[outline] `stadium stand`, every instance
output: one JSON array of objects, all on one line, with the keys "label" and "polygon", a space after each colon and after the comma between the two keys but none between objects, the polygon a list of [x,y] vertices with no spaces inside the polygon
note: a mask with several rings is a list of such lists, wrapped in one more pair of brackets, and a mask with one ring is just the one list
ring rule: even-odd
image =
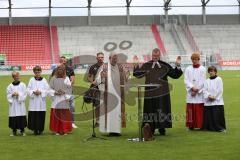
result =
[{"label": "stadium stand", "polygon": [[[100,51],[107,52],[114,51],[120,53],[128,54],[129,57],[136,55],[150,55],[153,48],[159,47],[163,54],[172,55],[180,55],[179,49],[175,42],[174,43],[174,38],[170,30],[165,30],[163,26],[151,25],[140,25],[128,26],[123,26],[63,26],[58,26],[59,43],[61,54],[68,53],[72,54],[73,56],[86,55],[92,55]],[[123,41],[129,41],[132,43],[131,47],[125,49],[121,49],[120,44]],[[109,45],[108,48],[116,48],[110,51],[105,48],[108,43],[114,43],[115,47]],[[188,43],[185,37],[185,44]]]},{"label": "stadium stand", "polygon": [[220,54],[223,59],[228,60],[236,59],[237,54],[240,48],[240,43],[239,45],[240,37],[240,25],[191,25],[190,28],[193,35],[201,51],[208,55],[216,54]]},{"label": "stadium stand", "polygon": [[58,26],[59,43],[61,54],[70,53],[74,56],[85,55],[95,55],[97,52],[102,51],[107,53],[112,52],[123,53],[129,56],[150,54],[152,49],[157,47],[157,43],[156,43],[152,32],[150,26],[82,26],[84,27],[76,26]]},{"label": "stadium stand", "polygon": [[[190,56],[193,51],[199,51],[202,55],[204,63],[210,62],[220,66],[224,64],[231,69],[237,69],[229,66],[238,66],[240,61],[240,57],[239,53],[240,47],[239,43],[240,39],[240,24],[227,24],[223,25],[212,24],[202,25],[192,19],[190,24],[181,25],[177,19],[171,19],[173,23],[153,24],[112,25],[108,24],[104,25],[89,25],[70,24],[66,23],[64,18],[60,18],[51,28],[51,33],[47,24],[31,24],[30,19],[28,24],[15,24],[11,26],[4,24],[0,25],[0,61],[1,65],[14,66],[44,64],[52,64],[58,62],[60,55],[71,55],[73,63],[86,63],[90,59],[95,61],[94,57],[97,52],[102,51],[107,54],[114,51],[115,52],[125,54],[130,62],[136,56],[140,56],[142,60],[146,61],[151,53],[152,49],[158,47],[166,57],[163,58],[169,62],[174,62],[177,55],[181,55],[184,63],[189,64],[190,60]],[[90,58],[81,58],[82,62],[77,57],[85,55]],[[3,61],[5,55],[6,61]],[[54,56],[52,58],[52,51]]]},{"label": "stadium stand", "polygon": [[[0,53],[6,56],[6,65],[23,65],[21,64],[27,65],[48,64],[52,64],[51,47],[51,43],[49,29],[47,26],[41,25],[12,25],[14,26],[0,25]],[[59,58],[59,50],[58,43],[57,28],[54,26],[52,26],[53,44],[54,58],[54,62],[58,62]]]},{"label": "stadium stand", "polygon": [[[239,43],[240,39],[240,25],[190,25],[190,29],[194,38],[195,39],[201,53],[207,56],[213,56],[216,64],[221,65],[226,64],[225,68],[221,68],[224,69],[239,69],[239,67],[229,67],[230,63],[235,64],[240,60],[240,53],[239,55],[240,45]],[[235,61],[232,60],[237,60]]]}]

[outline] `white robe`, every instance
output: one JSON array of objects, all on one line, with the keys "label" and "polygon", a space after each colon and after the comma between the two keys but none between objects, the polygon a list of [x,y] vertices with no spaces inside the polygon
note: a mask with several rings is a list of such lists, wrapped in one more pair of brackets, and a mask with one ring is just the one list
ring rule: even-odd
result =
[{"label": "white robe", "polygon": [[[27,89],[29,97],[30,97],[29,103],[29,107],[28,110],[31,111],[46,111],[46,98],[48,94],[49,88],[49,86],[47,81],[44,77],[41,81],[34,80],[36,79],[33,76],[29,81]],[[36,95],[32,93],[35,91],[37,90],[41,91],[41,95]]]},{"label": "white robe", "polygon": [[[9,117],[24,116],[26,116],[25,100],[27,96],[27,94],[26,85],[22,82],[21,81],[19,85],[14,85],[11,83],[7,88],[7,99],[9,103]],[[16,92],[19,94],[18,98],[16,97],[12,97],[12,95],[15,91]]]},{"label": "white robe", "polygon": [[[99,84],[102,83],[100,73],[97,77],[96,80],[99,85],[100,95],[100,107],[99,128],[100,132],[107,133],[121,133],[122,124],[121,113],[121,99],[120,95],[121,93],[120,88],[120,75],[118,65],[114,66],[110,65],[110,63],[108,63],[108,74],[107,72],[108,80],[107,84],[108,86],[108,93],[110,93],[116,96],[117,100],[117,104],[115,107],[113,104],[113,99],[111,99],[111,96],[108,96],[107,103],[107,107],[109,111],[107,113],[107,124],[105,127],[105,109],[103,104],[104,102],[103,100],[104,98],[105,84]],[[102,71],[102,67],[101,66],[100,71]],[[113,87],[115,86],[119,86],[119,87]],[[114,75],[111,74],[113,73]]]},{"label": "white robe", "polygon": [[[52,99],[52,103],[51,108],[56,109],[69,109],[69,101],[68,101],[71,97],[72,90],[71,89],[71,83],[69,78],[67,76],[65,79],[61,78],[52,77],[50,81],[50,85],[51,89],[49,91],[49,97],[50,95]],[[55,92],[59,90],[60,89],[62,90],[66,93],[63,95],[55,95]],[[61,102],[63,103],[60,103]]]},{"label": "white robe", "polygon": [[[204,96],[205,104],[203,105],[207,106],[222,105],[224,105],[223,96],[223,83],[221,78],[219,77],[214,78],[216,79],[207,79],[205,83],[204,84]],[[217,99],[213,101],[210,101],[208,100],[208,96],[213,96]]]},{"label": "white robe", "polygon": [[[205,67],[201,66],[198,68],[193,68],[192,64],[191,66],[188,66],[185,70],[184,77],[184,81],[187,93],[186,100],[187,103],[204,103],[203,92],[204,83],[206,79],[206,71]],[[196,96],[192,96],[191,93],[191,88],[194,87],[200,89]]]}]

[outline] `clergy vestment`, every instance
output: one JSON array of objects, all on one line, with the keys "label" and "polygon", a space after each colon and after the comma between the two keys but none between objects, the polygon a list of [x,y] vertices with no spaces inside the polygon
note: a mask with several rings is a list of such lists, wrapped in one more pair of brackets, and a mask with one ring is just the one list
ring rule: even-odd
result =
[{"label": "clergy vestment", "polygon": [[[204,84],[204,91],[203,89],[204,95],[204,99],[205,101],[204,106],[203,121],[203,125],[202,129],[206,130],[217,131],[223,131],[226,129],[224,111],[223,91],[223,83],[221,78],[217,76],[212,77],[208,78]],[[210,96],[214,96],[215,98],[215,100],[211,101],[207,98]]]},{"label": "clergy vestment", "polygon": [[168,81],[168,76],[174,79],[175,79],[179,78],[182,74],[182,70],[178,67],[174,68],[170,65],[167,63],[160,60],[156,62],[152,60],[145,63],[140,67],[141,66],[134,67],[134,70],[133,75],[138,78],[146,77],[145,78],[145,84],[159,84],[159,87],[145,87],[144,99],[143,122],[143,126],[145,123],[149,123],[153,133],[155,129],[159,129],[172,128],[171,105],[170,97],[170,93]]},{"label": "clergy vestment", "polygon": [[[37,78],[38,77],[32,77],[29,82],[28,85],[27,89],[29,97],[30,97],[28,111],[29,109],[28,118],[28,127],[29,129],[39,133],[43,132],[45,123],[46,105],[46,98],[48,94],[49,87],[48,83],[46,79],[41,77]],[[34,92],[38,90],[42,93],[39,95],[35,95]]]},{"label": "clergy vestment", "polygon": [[[190,128],[191,129],[198,128],[202,128],[203,118],[203,108],[204,104],[203,91],[204,84],[206,75],[205,76],[206,72],[205,67],[198,65],[195,66],[191,65],[186,68],[184,76],[184,81],[187,93],[186,98],[187,105],[186,108],[186,127]],[[198,90],[197,94],[194,96],[192,96],[192,88],[194,87],[198,89]]]},{"label": "clergy vestment", "polygon": [[[26,115],[25,100],[27,96],[27,94],[26,85],[22,82],[12,82],[7,88],[7,99],[9,103],[9,128],[13,129],[14,130],[19,129],[22,131],[24,131],[24,129],[27,125]],[[13,98],[12,94],[15,92],[17,92],[19,96],[18,97],[14,96]]]},{"label": "clergy vestment", "polygon": [[100,92],[100,111],[99,124],[99,128],[100,132],[107,133],[121,133],[121,128],[127,127],[126,126],[125,114],[124,93],[124,85],[127,79],[125,70],[123,66],[119,64],[117,64],[114,66],[109,63],[106,65],[101,66],[100,71],[104,71],[103,70],[107,72],[107,78],[101,78],[101,74],[98,75],[96,79]]},{"label": "clergy vestment", "polygon": [[[56,133],[60,133],[63,134],[71,132],[72,128],[72,121],[71,114],[69,106],[69,102],[71,95],[72,91],[70,79],[68,77],[62,78],[58,78],[55,76],[51,78],[50,83],[50,88],[49,94],[52,98],[51,112],[50,115],[50,130]],[[61,90],[65,93],[61,95],[56,95],[55,93]]]}]

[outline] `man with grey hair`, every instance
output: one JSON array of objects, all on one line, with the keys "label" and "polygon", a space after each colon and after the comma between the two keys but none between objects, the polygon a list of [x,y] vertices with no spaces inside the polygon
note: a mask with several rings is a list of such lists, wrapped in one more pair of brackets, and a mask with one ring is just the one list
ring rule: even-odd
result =
[{"label": "man with grey hair", "polygon": [[109,61],[108,64],[106,64],[102,65],[100,69],[100,73],[96,79],[97,84],[99,84],[100,96],[100,107],[99,128],[100,132],[105,133],[109,133],[109,136],[120,136],[121,131],[121,127],[126,127],[125,111],[124,100],[124,85],[128,79],[129,73],[122,65],[118,63],[118,55],[115,53],[111,53],[109,57]]}]

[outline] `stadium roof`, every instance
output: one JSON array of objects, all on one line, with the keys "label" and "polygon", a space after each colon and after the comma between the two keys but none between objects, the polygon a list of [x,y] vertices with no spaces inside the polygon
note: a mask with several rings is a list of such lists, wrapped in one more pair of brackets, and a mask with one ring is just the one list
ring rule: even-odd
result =
[{"label": "stadium roof", "polygon": [[240,0],[43,0],[39,1],[35,0],[0,0],[0,17],[9,17],[9,1],[11,4],[12,16],[15,17],[43,16],[49,16],[49,2],[51,2],[51,6],[52,16],[88,16],[88,7],[91,7],[91,15],[126,15],[126,10],[127,2],[131,2],[129,5],[131,15],[155,15],[164,14],[164,2],[170,1],[169,8],[172,8],[169,10],[169,14],[202,14],[202,2],[208,2],[206,6],[206,14],[239,14]]}]

